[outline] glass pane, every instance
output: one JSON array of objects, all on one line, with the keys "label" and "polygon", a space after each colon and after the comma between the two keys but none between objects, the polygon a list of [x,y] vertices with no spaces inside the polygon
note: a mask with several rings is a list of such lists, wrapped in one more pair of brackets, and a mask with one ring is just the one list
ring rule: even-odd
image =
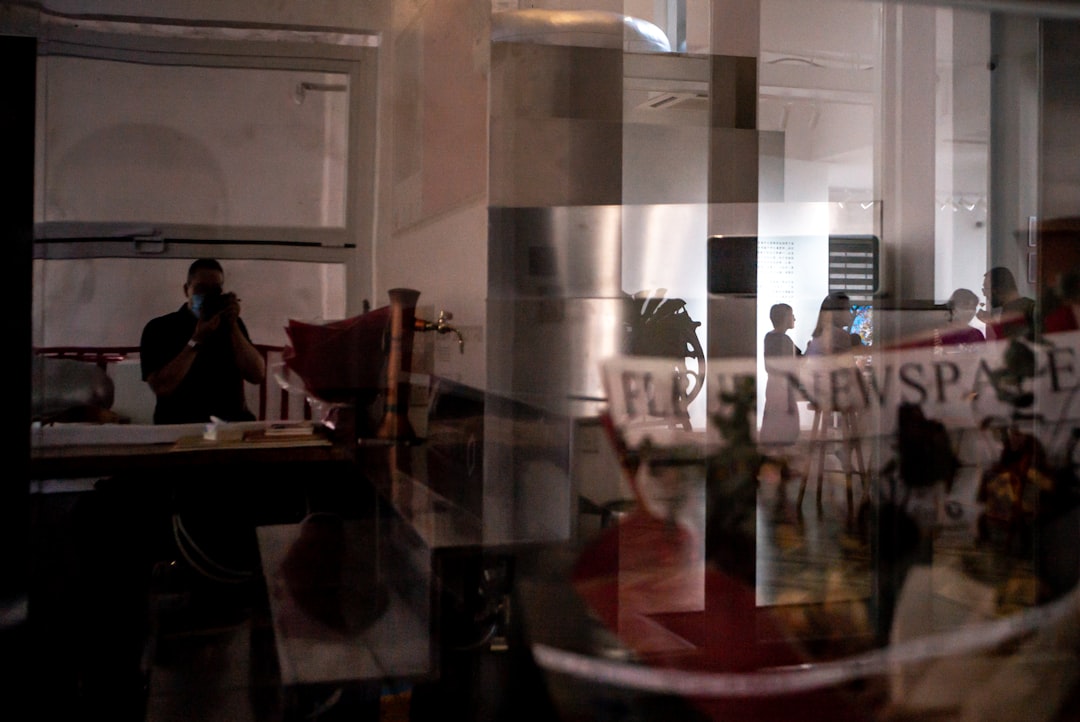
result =
[{"label": "glass pane", "polygon": [[344,228],[345,218],[349,78],[345,74],[273,69],[173,66],[73,57],[41,58],[38,169],[37,221],[52,222],[124,222],[267,227]]},{"label": "glass pane", "polygon": [[[101,259],[43,260],[34,261],[34,341],[36,346],[138,346],[143,325],[153,317],[176,310],[185,300],[183,285],[192,259],[151,259],[105,258]],[[344,265],[285,261],[223,259],[226,288],[241,297],[243,318],[255,343],[278,346],[286,344],[285,327],[289,319],[307,320],[340,319],[345,315],[345,272]]]},{"label": "glass pane", "polygon": [[[38,260],[34,262],[33,338],[35,349],[82,349],[93,354],[105,348],[112,352],[104,363],[115,386],[115,398],[110,409],[135,423],[151,423],[154,399],[148,385],[142,381],[137,350],[144,325],[153,318],[175,311],[187,300],[183,289],[191,259],[106,259]],[[278,348],[288,344],[285,328],[290,318],[307,321],[340,319],[345,317],[345,267],[340,264],[224,259],[225,289],[236,293],[241,300],[241,316],[255,345]],[[64,398],[68,390],[58,387],[34,388],[35,405],[45,407],[52,398]],[[248,384],[249,408],[257,409],[257,388]],[[276,391],[275,381],[268,375],[268,388]]]}]

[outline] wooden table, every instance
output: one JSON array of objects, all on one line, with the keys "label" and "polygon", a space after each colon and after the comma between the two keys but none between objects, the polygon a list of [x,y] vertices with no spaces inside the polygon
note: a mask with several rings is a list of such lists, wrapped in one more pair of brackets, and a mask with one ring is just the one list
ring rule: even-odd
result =
[{"label": "wooden table", "polygon": [[[116,428],[82,429],[84,433],[60,434],[41,443],[32,443],[30,455],[30,480],[99,477],[128,472],[180,467],[269,465],[315,462],[347,462],[354,458],[353,448],[320,432],[311,436],[293,437],[254,437],[233,441],[208,441],[199,436],[202,426],[183,425],[174,429],[134,426],[129,429],[120,424]],[[125,432],[133,440],[129,443],[122,440]],[[68,437],[76,443],[62,443]]]}]

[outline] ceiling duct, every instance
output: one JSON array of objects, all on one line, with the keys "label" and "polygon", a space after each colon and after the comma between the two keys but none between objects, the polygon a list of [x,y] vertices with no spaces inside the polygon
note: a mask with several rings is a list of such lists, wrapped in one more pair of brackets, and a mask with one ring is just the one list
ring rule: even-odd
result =
[{"label": "ceiling duct", "polygon": [[492,42],[512,42],[608,48],[621,48],[628,52],[671,52],[670,41],[662,30],[651,22],[614,12],[585,10],[553,10],[533,8],[492,12]]}]

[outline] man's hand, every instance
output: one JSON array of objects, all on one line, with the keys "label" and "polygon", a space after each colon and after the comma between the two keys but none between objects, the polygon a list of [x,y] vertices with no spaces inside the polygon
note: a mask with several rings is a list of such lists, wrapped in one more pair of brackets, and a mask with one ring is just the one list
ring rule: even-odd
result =
[{"label": "man's hand", "polygon": [[199,344],[205,343],[214,333],[220,324],[221,320],[220,313],[208,319],[198,319],[195,329],[192,335],[192,340]]},{"label": "man's hand", "polygon": [[220,323],[229,326],[234,326],[236,321],[240,315],[240,299],[233,293],[225,293],[222,297],[224,307],[216,316]]},{"label": "man's hand", "polygon": [[198,343],[203,343],[221,327],[229,328],[237,326],[235,322],[240,312],[239,300],[234,293],[227,293],[221,295],[221,302],[222,308],[215,314],[208,318],[199,318],[192,338]]}]

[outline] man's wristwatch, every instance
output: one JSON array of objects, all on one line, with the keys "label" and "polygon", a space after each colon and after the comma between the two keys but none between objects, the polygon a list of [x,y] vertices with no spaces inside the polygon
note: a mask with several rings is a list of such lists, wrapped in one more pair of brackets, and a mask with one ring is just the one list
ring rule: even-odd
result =
[{"label": "man's wristwatch", "polygon": [[201,344],[194,339],[195,338],[191,338],[187,343],[187,347],[193,350],[197,350]]}]

